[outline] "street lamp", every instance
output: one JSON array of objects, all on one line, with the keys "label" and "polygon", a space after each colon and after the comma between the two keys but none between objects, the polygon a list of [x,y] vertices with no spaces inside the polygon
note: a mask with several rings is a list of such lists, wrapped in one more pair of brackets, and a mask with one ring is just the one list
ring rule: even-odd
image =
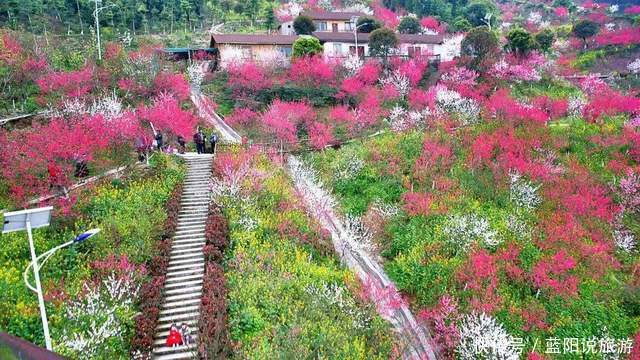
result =
[{"label": "street lamp", "polygon": [[[72,240],[57,246],[45,252],[37,257],[38,267],[42,268],[47,260],[57,251],[66,247],[83,242],[94,236],[102,230],[97,228],[96,229],[92,229],[78,235]],[[37,292],[37,289],[30,284],[28,280],[28,273],[29,269],[33,267],[35,263],[31,261],[23,273],[23,279],[27,287],[32,291]],[[45,260],[40,261],[43,257]]]},{"label": "street lamp", "polygon": [[[52,351],[52,347],[42,289],[40,280],[39,271],[41,267],[56,251],[72,244],[82,242],[98,233],[100,229],[93,229],[79,235],[73,240],[53,248],[37,257],[36,254],[31,230],[48,226],[50,223],[51,213],[54,207],[47,207],[10,212],[4,213],[4,224],[2,234],[7,233],[26,230],[28,235],[31,256],[32,260],[25,270],[23,277],[28,288],[37,293],[38,300],[46,347],[48,350]],[[30,267],[34,269],[35,287],[30,284],[27,279],[27,272]],[[38,262],[40,258],[45,258],[39,266]]]},{"label": "street lamp", "polygon": [[115,4],[110,4],[106,6],[102,6],[98,7],[98,3],[102,4],[102,0],[93,0],[95,4],[95,9],[93,13],[95,22],[96,35],[97,45],[98,56],[98,60],[101,60],[101,46],[100,33],[99,16],[99,12],[108,8],[116,6]]},{"label": "street lamp", "polygon": [[[352,16],[351,21],[353,25],[354,34],[355,44],[355,53],[357,57],[359,57],[358,42],[358,34],[357,29],[368,24],[364,23],[359,25],[355,25],[357,24],[358,17],[353,17]],[[364,55],[364,49],[363,51],[363,57]]]}]

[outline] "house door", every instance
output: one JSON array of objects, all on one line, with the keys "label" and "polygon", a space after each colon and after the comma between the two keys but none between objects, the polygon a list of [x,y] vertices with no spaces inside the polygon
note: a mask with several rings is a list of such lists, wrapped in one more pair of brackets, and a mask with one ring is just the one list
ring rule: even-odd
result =
[{"label": "house door", "polygon": [[[358,55],[360,58],[364,58],[365,54],[365,50],[364,46],[358,46],[358,52],[357,50]],[[355,46],[350,46],[349,49],[350,54],[354,55],[356,53],[356,49]]]},{"label": "house door", "polygon": [[336,23],[332,23],[332,32],[338,32],[338,24]]}]

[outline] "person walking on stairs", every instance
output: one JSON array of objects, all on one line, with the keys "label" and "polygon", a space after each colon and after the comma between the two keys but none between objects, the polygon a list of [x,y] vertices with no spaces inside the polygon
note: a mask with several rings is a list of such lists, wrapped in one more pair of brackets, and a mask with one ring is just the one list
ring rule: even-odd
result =
[{"label": "person walking on stairs", "polygon": [[198,154],[201,154],[205,152],[205,137],[202,131],[202,129],[198,129],[198,131],[194,134],[193,138],[196,145],[196,150]]},{"label": "person walking on stairs", "polygon": [[181,334],[176,324],[175,323],[170,326],[169,334],[166,341],[166,346],[169,347],[177,347],[183,344],[183,339]]},{"label": "person walking on stairs", "polygon": [[211,148],[211,153],[215,155],[216,147],[218,139],[217,134],[216,136],[215,132],[210,135],[209,140]]}]

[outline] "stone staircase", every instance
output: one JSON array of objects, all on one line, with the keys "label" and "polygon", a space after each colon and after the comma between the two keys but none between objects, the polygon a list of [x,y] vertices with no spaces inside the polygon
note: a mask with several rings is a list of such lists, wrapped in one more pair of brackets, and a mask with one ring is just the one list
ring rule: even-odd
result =
[{"label": "stone staircase", "polygon": [[[188,153],[183,156],[188,166],[187,175],[184,184],[177,228],[172,243],[172,248],[163,291],[164,297],[157,328],[154,338],[153,359],[161,360],[184,359],[197,359],[198,327],[205,262],[202,249],[205,243],[205,229],[210,197],[209,180],[211,176],[211,164],[214,156],[210,154],[200,154]],[[183,323],[187,323],[195,341],[191,344],[173,348],[165,346],[170,326],[174,323],[179,326]]]}]

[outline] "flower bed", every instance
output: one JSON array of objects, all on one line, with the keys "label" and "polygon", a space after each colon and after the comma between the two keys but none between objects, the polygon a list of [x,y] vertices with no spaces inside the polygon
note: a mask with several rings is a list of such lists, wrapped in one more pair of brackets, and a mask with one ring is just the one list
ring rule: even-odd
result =
[{"label": "flower bed", "polygon": [[624,344],[638,334],[639,322],[637,303],[640,225],[637,207],[630,204],[638,199],[638,157],[633,155],[635,130],[615,116],[601,126],[577,120],[558,127],[527,123],[515,125],[491,120],[453,132],[444,123],[433,123],[428,132],[411,131],[399,134],[386,134],[377,138],[307,156],[307,160],[319,170],[325,183],[332,185],[346,212],[362,221],[375,236],[374,245],[386,261],[385,268],[400,290],[409,295],[415,308],[423,310],[420,317],[432,327],[445,357],[474,356],[475,334],[479,327],[491,328],[502,348],[494,348],[506,358],[514,358],[507,336],[524,339],[520,350],[531,351],[534,341],[541,341],[543,354],[546,338],[604,339],[627,351]]},{"label": "flower bed", "polygon": [[326,254],[327,246],[330,242],[315,223],[307,216],[282,168],[253,152],[243,152],[236,154],[218,154],[215,170],[221,175],[214,185],[216,200],[222,207],[229,222],[231,246],[224,252],[229,304],[229,322],[234,358],[268,358],[272,357],[297,358],[319,357],[324,358],[388,358],[392,352],[393,341],[386,322],[376,315],[373,307],[358,296],[360,289],[354,275],[342,268],[336,258]]}]

